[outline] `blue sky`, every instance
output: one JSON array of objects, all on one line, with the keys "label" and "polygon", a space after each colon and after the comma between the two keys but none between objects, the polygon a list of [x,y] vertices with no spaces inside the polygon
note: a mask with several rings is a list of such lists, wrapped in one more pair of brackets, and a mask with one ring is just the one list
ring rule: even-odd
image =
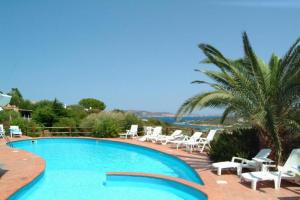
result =
[{"label": "blue sky", "polygon": [[[236,58],[242,55],[241,33],[246,30],[257,53],[267,60],[273,51],[282,56],[300,34],[300,2],[288,0],[282,1],[260,0],[227,0],[221,1],[205,0],[105,0],[33,0],[21,1],[11,0],[7,1],[1,0],[0,5],[0,67],[1,71],[0,90],[6,92],[15,87],[19,88],[25,98],[33,100],[50,99],[56,98],[68,104],[77,103],[81,98],[90,97],[101,99],[107,104],[108,108],[132,109],[175,112],[182,102],[189,97],[203,91],[209,91],[208,87],[189,84],[193,80],[206,78],[192,70],[196,68],[206,69],[212,66],[205,66],[198,63],[205,57],[197,47],[198,43],[208,43],[214,45],[227,56]],[[201,112],[203,114],[213,114],[221,111],[208,109]]]}]

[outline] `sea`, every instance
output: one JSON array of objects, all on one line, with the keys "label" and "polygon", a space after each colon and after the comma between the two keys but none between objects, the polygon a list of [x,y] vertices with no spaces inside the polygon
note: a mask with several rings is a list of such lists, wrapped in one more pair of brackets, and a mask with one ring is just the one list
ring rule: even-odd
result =
[{"label": "sea", "polygon": [[214,128],[216,128],[216,126],[197,125],[193,124],[193,122],[197,121],[201,121],[211,119],[219,118],[219,116],[196,116],[192,117],[184,117],[177,121],[175,117],[154,117],[164,122],[169,123],[169,124],[178,126],[187,127],[203,131],[208,130]]}]

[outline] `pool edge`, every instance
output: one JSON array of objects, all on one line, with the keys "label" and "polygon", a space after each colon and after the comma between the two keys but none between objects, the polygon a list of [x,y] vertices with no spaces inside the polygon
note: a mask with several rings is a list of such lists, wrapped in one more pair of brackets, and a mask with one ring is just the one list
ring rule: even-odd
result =
[{"label": "pool edge", "polygon": [[[118,142],[133,145],[142,147],[157,151],[168,155],[176,158],[184,163],[192,169],[199,176],[203,183],[204,184],[204,180],[201,177],[199,172],[192,166],[184,160],[179,157],[178,156],[171,153],[160,150],[152,147],[130,142],[127,140],[121,140],[118,138],[104,138],[84,137],[38,137],[36,138],[29,138],[24,139],[24,138],[16,140],[10,142],[15,142],[22,141],[40,139],[64,139],[62,138],[69,139],[87,139],[105,141]],[[43,170],[34,176],[31,180],[15,189],[14,192],[10,193],[11,194],[7,196],[7,198],[11,198],[14,194],[18,192],[38,178],[44,171],[45,169],[45,160],[40,157],[24,150],[20,150],[18,151],[23,151],[33,155],[41,159],[44,163]],[[170,180],[173,178],[178,179],[179,183],[182,184],[187,185],[185,186],[190,187],[189,184],[185,184],[185,182],[190,182],[196,185],[201,186],[201,190],[200,191],[205,194],[208,198],[209,199],[211,199],[211,196],[216,196],[208,193],[207,188],[205,185],[202,185],[188,181],[184,179],[169,176],[159,175],[157,176],[164,177],[168,177],[166,178]],[[14,149],[7,145],[6,144],[7,148]],[[139,173],[144,175],[148,175],[146,173]],[[123,172],[121,173],[126,173],[130,174],[130,172]],[[117,173],[119,172],[114,172]],[[154,178],[156,177],[151,177]]]},{"label": "pool edge", "polygon": [[[37,155],[27,151],[19,149],[15,149],[11,147],[6,143],[0,146],[0,150],[3,154],[1,157],[1,163],[4,163],[2,169],[6,171],[3,175],[2,176],[8,176],[3,179],[1,176],[0,182],[1,183],[0,192],[1,194],[0,199],[8,199],[28,185],[35,181],[37,178],[43,174],[45,170],[46,164],[45,160]],[[26,167],[29,169],[25,170],[23,169]],[[6,172],[10,174],[5,175]],[[25,166],[21,165],[21,164],[25,164]],[[31,139],[26,139],[29,140]]]},{"label": "pool edge", "polygon": [[207,198],[208,200],[210,197],[206,191],[204,186],[187,180],[180,178],[169,176],[157,174],[149,173],[130,172],[108,172],[107,171],[106,176],[120,176],[139,177],[143,177],[156,179],[160,179],[177,183],[193,189],[204,194]]}]

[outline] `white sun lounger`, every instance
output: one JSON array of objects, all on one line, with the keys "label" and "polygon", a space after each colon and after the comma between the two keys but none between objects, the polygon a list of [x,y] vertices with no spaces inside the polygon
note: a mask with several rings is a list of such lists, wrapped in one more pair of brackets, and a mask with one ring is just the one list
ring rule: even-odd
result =
[{"label": "white sun lounger", "polygon": [[157,142],[159,137],[161,137],[162,133],[162,127],[160,126],[158,126],[154,128],[152,133],[148,138],[147,136],[147,140],[152,141],[153,143]]},{"label": "white sun lounger", "polygon": [[159,137],[158,137],[157,141],[159,141],[164,145],[165,145],[169,142],[177,139],[183,137],[182,132],[182,130],[176,130],[170,135],[162,135]]},{"label": "white sun lounger", "polygon": [[[220,175],[221,175],[223,169],[236,169],[237,171],[237,175],[240,175],[242,171],[243,168],[253,168],[258,169],[258,168],[260,164],[254,159],[266,159],[269,155],[271,153],[271,149],[261,149],[255,157],[253,159],[255,160],[248,160],[243,158],[237,157],[232,157],[232,160],[230,161],[217,162],[212,164],[212,167],[216,169],[217,169],[217,174]],[[235,162],[238,161],[240,162]]]},{"label": "white sun lounger", "polygon": [[138,125],[131,125],[131,126],[130,130],[127,130],[126,133],[122,133],[118,135],[122,138],[126,138],[131,137],[133,138],[139,136],[137,135],[138,129]]},{"label": "white sun lounger", "polygon": [[178,149],[181,145],[192,145],[197,144],[197,143],[201,137],[202,133],[203,132],[196,132],[190,137],[186,136],[183,138],[182,139],[169,141],[169,143],[176,144],[176,148]]},{"label": "white sun lounger", "polygon": [[144,129],[144,136],[140,137],[138,140],[143,142],[147,140],[150,136],[151,134],[152,136],[153,130],[154,128],[150,126],[145,126]]},{"label": "white sun lounger", "polygon": [[214,139],[215,133],[216,135],[217,130],[210,130],[206,138],[200,138],[199,144],[198,144],[199,146],[202,145],[202,149],[201,147],[200,152],[203,152],[204,149],[207,144],[210,148],[210,142]]},{"label": "white sun lounger", "polygon": [[289,157],[282,168],[282,166],[278,166],[278,171],[266,171],[256,172],[242,173],[241,176],[241,181],[244,181],[251,182],[251,187],[253,190],[257,190],[256,189],[257,182],[262,181],[274,181],[274,187],[275,189],[279,189],[281,184],[281,179],[288,180],[298,181],[300,176],[300,169],[299,171],[298,166],[300,163],[300,149],[294,149],[289,156]]}]

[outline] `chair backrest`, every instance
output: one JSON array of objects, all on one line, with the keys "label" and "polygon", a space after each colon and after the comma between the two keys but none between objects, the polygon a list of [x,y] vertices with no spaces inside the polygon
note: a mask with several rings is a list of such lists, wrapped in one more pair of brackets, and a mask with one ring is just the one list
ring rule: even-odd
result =
[{"label": "chair backrest", "polygon": [[284,168],[288,169],[291,168],[297,168],[297,165],[300,164],[300,149],[293,149],[284,165]]},{"label": "chair backrest", "polygon": [[208,142],[212,141],[217,131],[218,130],[212,129],[214,130],[210,130],[208,134],[206,139],[207,139]]},{"label": "chair backrest", "polygon": [[3,124],[0,124],[0,132],[4,132],[4,129]]},{"label": "chair backrest", "polygon": [[174,137],[178,136],[182,134],[182,130],[176,130],[170,135],[173,137]]},{"label": "chair backrest", "polygon": [[152,133],[153,128],[150,126],[144,126],[144,131],[145,135],[151,135]]},{"label": "chair backrest", "polygon": [[131,125],[130,133],[131,132],[133,132],[134,133],[138,131],[138,125]]},{"label": "chair backrest", "polygon": [[13,125],[15,126],[10,126],[10,130],[19,130],[19,126],[17,126]]},{"label": "chair backrest", "polygon": [[254,158],[267,158],[270,154],[271,153],[271,149],[267,148],[263,149],[261,149]]},{"label": "chair backrest", "polygon": [[191,141],[197,141],[201,138],[202,134],[202,132],[195,132],[190,138]]},{"label": "chair backrest", "polygon": [[158,126],[154,128],[152,134],[153,135],[155,135],[156,136],[161,134],[162,132],[162,127],[160,126]]}]

